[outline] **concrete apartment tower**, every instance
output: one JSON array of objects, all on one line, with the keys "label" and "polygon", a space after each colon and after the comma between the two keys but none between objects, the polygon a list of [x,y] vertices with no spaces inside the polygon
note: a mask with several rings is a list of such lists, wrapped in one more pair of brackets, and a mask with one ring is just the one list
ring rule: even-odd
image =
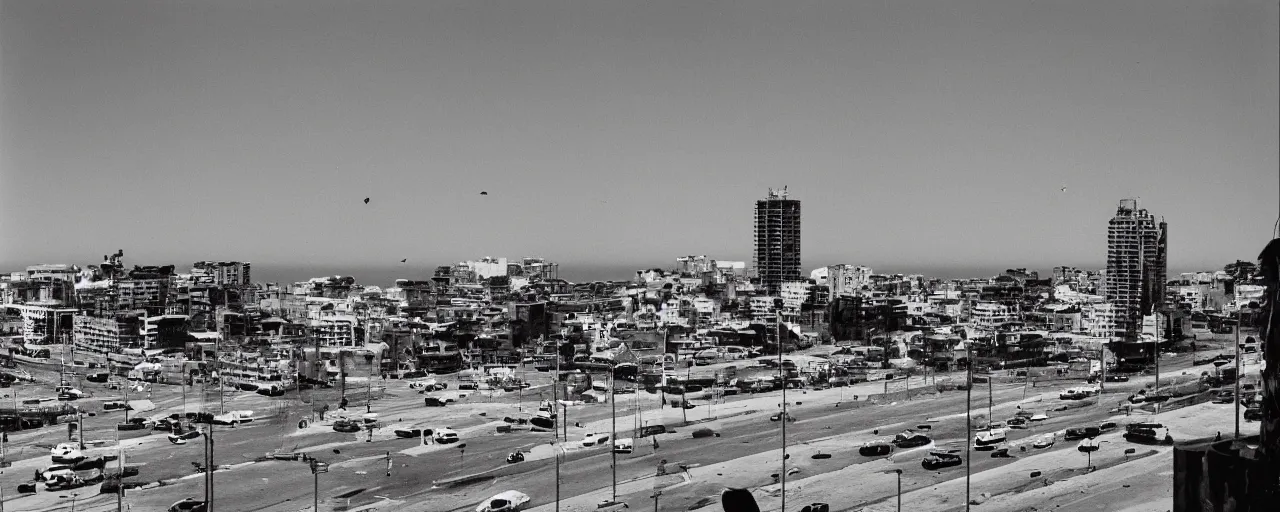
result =
[{"label": "concrete apartment tower", "polygon": [[754,233],[755,237],[753,265],[761,282],[769,295],[779,296],[782,282],[801,280],[801,206],[799,200],[788,199],[785,186],[782,190],[770,189],[766,198],[756,202]]},{"label": "concrete apartment tower", "polygon": [[1113,335],[1128,340],[1136,340],[1141,330],[1143,316],[1162,310],[1167,273],[1167,224],[1162,221],[1158,222],[1146,209],[1139,209],[1137,199],[1125,199],[1120,202],[1115,216],[1108,223],[1108,255],[1105,279],[1105,298],[1115,306],[1115,331]]}]

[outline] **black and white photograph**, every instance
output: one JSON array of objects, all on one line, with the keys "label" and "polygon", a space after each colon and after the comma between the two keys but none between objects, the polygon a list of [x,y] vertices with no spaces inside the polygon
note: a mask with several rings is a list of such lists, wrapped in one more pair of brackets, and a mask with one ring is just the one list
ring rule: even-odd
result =
[{"label": "black and white photograph", "polygon": [[1275,512],[1280,494],[1280,1],[1269,0],[0,0],[0,512]]}]

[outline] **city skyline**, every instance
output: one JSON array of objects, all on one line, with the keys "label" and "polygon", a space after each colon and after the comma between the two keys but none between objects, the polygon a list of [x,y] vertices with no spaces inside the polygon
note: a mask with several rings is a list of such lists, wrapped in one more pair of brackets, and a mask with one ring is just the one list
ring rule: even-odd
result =
[{"label": "city skyline", "polygon": [[613,5],[550,2],[497,9],[473,4],[379,2],[377,10],[302,1],[274,11],[236,2],[83,4],[0,2],[0,211],[0,264],[9,269],[40,262],[91,262],[98,253],[119,248],[147,263],[239,258],[263,265],[394,267],[402,258],[425,267],[486,255],[538,255],[566,264],[645,266],[691,252],[750,262],[752,225],[744,218],[762,189],[784,185],[806,205],[805,268],[840,262],[909,268],[1103,267],[1106,253],[1105,225],[1117,200],[1135,196],[1172,225],[1170,271],[1212,268],[1253,255],[1275,220],[1277,112],[1275,4],[976,2],[944,9],[929,3],[862,5],[737,3]]}]

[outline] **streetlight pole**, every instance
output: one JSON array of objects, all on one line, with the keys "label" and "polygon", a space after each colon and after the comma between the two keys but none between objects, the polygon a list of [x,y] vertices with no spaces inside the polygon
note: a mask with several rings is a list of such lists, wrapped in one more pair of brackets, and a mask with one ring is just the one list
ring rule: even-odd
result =
[{"label": "streetlight pole", "polygon": [[782,469],[780,473],[781,505],[781,510],[785,511],[786,507],[785,505],[786,463],[787,458],[786,447],[786,424],[788,419],[786,393],[787,387],[787,373],[783,363],[783,349],[781,316],[779,314],[775,319],[776,326],[779,370],[782,386],[782,410],[780,419],[781,431]]},{"label": "streetlight pole", "polygon": [[687,388],[691,379],[691,366],[687,366],[686,378],[681,388],[681,402],[682,418],[684,423],[688,423],[687,416],[687,411],[688,407],[687,400]]},{"label": "streetlight pole", "polygon": [[902,508],[901,497],[902,499],[902,493],[901,480],[902,470],[900,469],[895,470],[897,477],[897,512],[901,512]]},{"label": "streetlight pole", "polygon": [[[561,331],[562,339],[556,343],[555,357],[556,365],[555,374],[553,380],[553,401],[559,404],[559,395],[558,393],[560,385],[561,369],[561,361],[560,346],[566,339],[566,330],[562,328]],[[562,424],[565,422],[566,418],[562,415],[558,418]],[[567,425],[565,428],[566,433],[565,438],[567,442]],[[554,403],[551,409],[554,415]],[[558,433],[554,433],[553,436],[558,436]]]},{"label": "streetlight pole", "polygon": [[556,483],[555,500],[555,511],[560,512],[560,466],[561,448],[553,442],[553,448],[555,451],[553,455],[555,459],[555,477]]},{"label": "streetlight pole", "polygon": [[318,478],[320,473],[324,473],[328,471],[328,464],[311,458],[310,465],[313,475],[313,507],[312,512],[319,512],[319,498],[318,500],[319,492]]},{"label": "streetlight pole", "polygon": [[988,389],[989,393],[988,400],[988,418],[987,423],[989,427],[993,423],[994,419],[993,412],[993,378],[990,372],[988,372],[987,381],[988,379]]},{"label": "streetlight pole", "polygon": [[901,512],[901,481],[902,469],[893,469],[891,470],[883,471],[883,473],[888,474],[893,473],[897,475],[897,491],[896,495],[897,511]]},{"label": "streetlight pole", "polygon": [[[616,359],[610,369],[610,399],[612,410],[612,423],[611,442],[616,445],[617,441],[616,414],[616,401],[617,397],[616,388]],[[611,446],[612,468],[612,501],[616,503],[617,493],[617,450]]]},{"label": "streetlight pole", "polygon": [[972,351],[969,351],[967,361],[966,410],[966,457],[965,461],[966,471],[966,503],[965,508],[966,512],[970,510],[971,492],[971,449],[973,436],[972,431],[971,401],[973,382],[972,376],[973,360],[974,360]]},{"label": "streetlight pole", "polygon": [[[1160,335],[1160,314],[1159,310],[1154,310],[1153,315],[1155,320],[1154,324],[1155,330],[1155,342],[1154,346],[1155,358],[1155,391],[1158,396],[1160,386],[1160,349],[1159,345],[1161,340]],[[1161,402],[1157,402],[1155,411],[1159,412],[1161,406]]]},{"label": "streetlight pole", "polygon": [[1234,398],[1235,404],[1235,439],[1239,439],[1240,435],[1240,403],[1242,398],[1240,395],[1240,381],[1242,377],[1240,369],[1240,360],[1241,356],[1240,341],[1240,330],[1242,326],[1242,310],[1238,306],[1237,311],[1237,319],[1235,327],[1235,356],[1234,360],[1235,366]]},{"label": "streetlight pole", "polygon": [[208,424],[208,430],[205,435],[206,445],[205,456],[206,454],[205,481],[205,500],[206,512],[213,512],[214,490],[214,480],[213,475],[214,469],[214,449],[213,424],[211,420]]}]

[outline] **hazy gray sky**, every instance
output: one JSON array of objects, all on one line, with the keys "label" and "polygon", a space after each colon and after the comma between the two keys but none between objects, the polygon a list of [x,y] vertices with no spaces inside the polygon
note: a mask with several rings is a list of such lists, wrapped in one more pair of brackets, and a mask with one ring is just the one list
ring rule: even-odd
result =
[{"label": "hazy gray sky", "polygon": [[245,259],[264,264],[441,264],[470,257],[540,255],[568,263],[666,262],[684,253],[750,261],[753,201],[783,184],[803,203],[804,267],[844,262],[901,267],[1103,265],[1107,221],[1121,197],[1132,196],[1169,222],[1171,267],[1211,267],[1255,255],[1270,237],[1278,206],[1277,2],[1073,1],[579,1],[94,1],[4,0],[0,5],[0,262],[11,266],[47,261],[90,263],[120,247],[133,263],[185,263],[199,259]]}]

